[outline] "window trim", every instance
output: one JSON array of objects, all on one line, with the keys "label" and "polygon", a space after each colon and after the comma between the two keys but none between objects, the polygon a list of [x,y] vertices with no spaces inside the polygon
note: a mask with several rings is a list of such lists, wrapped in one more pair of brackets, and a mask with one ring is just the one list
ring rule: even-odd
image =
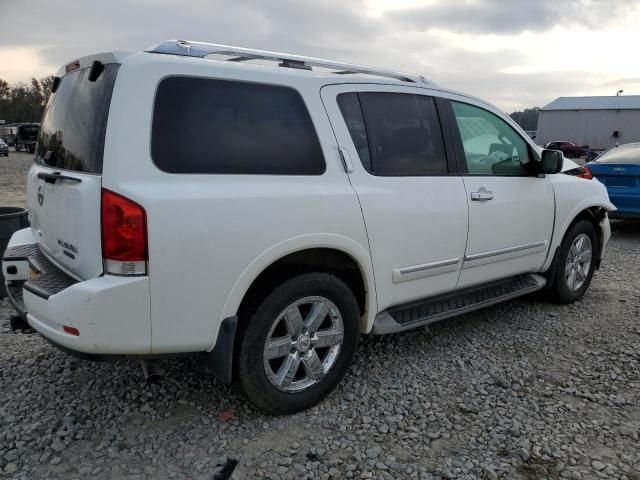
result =
[{"label": "window trim", "polygon": [[368,90],[360,89],[338,92],[335,96],[335,101],[353,147],[357,150],[338,101],[338,96],[346,94],[354,94],[358,97],[358,102],[367,134],[368,149],[369,148],[368,131],[366,125],[366,121],[360,98],[360,93],[379,93],[405,95],[417,95],[431,98],[434,102],[436,117],[441,133],[445,158],[446,172],[434,174],[409,173],[389,174],[378,174],[371,171],[365,167],[359,155],[357,155],[358,165],[369,175],[375,177],[394,177],[398,178],[407,177],[435,177],[458,176],[455,167],[455,156],[452,143],[453,139],[451,132],[445,133],[446,122],[444,117],[443,104],[444,99],[436,96],[418,91],[414,92],[409,92],[390,90]]},{"label": "window trim", "polygon": [[[458,174],[461,176],[472,177],[484,177],[519,178],[538,177],[540,172],[534,166],[538,156],[533,150],[529,142],[514,128],[505,120],[498,115],[483,107],[475,104],[459,100],[445,99],[446,105],[446,109],[449,126],[454,137],[454,147]],[[528,175],[488,174],[471,174],[469,173],[461,135],[455,116],[453,108],[452,102],[463,104],[480,109],[498,118],[506,123],[521,139],[525,143],[530,159],[530,163],[531,167]]]},{"label": "window trim", "polygon": [[[172,74],[165,75],[158,79],[153,93],[151,113],[149,124],[148,147],[148,152],[151,162],[156,169],[166,175],[225,176],[284,177],[321,177],[327,173],[327,163],[323,143],[318,132],[318,128],[312,114],[304,95],[296,87],[287,84],[248,80],[239,78],[213,77],[205,75],[189,74]],[[194,172],[184,173],[167,171],[158,165],[152,154],[153,132],[153,125],[155,112],[157,104],[158,91],[161,83],[169,78],[181,78],[200,79],[216,81],[221,81],[286,88],[295,92],[301,100],[309,117],[313,128],[313,132],[319,147],[322,160],[322,169],[319,173],[309,174],[247,173]]]}]

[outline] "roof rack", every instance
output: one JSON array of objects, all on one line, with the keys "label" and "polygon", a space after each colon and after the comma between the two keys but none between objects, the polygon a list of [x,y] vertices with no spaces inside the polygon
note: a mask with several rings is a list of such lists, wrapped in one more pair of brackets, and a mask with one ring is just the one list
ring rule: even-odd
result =
[{"label": "roof rack", "polygon": [[209,55],[225,55],[231,57],[226,61],[239,62],[254,60],[269,60],[277,62],[279,66],[284,67],[310,70],[314,67],[336,70],[336,74],[365,74],[391,78],[406,82],[427,84],[432,83],[423,76],[389,70],[315,58],[225,45],[179,40],[167,40],[147,50],[147,52],[165,54],[203,58]]}]

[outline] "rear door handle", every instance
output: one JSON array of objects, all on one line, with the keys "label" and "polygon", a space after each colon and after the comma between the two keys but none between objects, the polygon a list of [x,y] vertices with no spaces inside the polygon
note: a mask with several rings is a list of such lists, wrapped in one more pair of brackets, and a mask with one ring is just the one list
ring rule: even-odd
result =
[{"label": "rear door handle", "polygon": [[351,160],[350,156],[346,149],[343,147],[339,147],[339,153],[346,173],[350,174],[354,172],[353,164]]},{"label": "rear door handle", "polygon": [[63,175],[58,171],[52,173],[40,172],[37,174],[37,178],[46,181],[44,182],[55,184],[57,180],[65,180],[75,182],[82,182],[82,179],[75,177]]},{"label": "rear door handle", "polygon": [[494,196],[492,192],[485,189],[480,189],[479,191],[475,192],[471,192],[471,200],[474,201],[486,201],[491,200],[495,197]]}]

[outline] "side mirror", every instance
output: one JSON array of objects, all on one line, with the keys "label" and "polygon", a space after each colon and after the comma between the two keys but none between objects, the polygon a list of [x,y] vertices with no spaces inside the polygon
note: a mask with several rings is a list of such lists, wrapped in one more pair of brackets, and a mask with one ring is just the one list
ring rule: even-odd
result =
[{"label": "side mirror", "polygon": [[541,165],[542,173],[548,174],[552,174],[561,173],[564,161],[564,157],[562,152],[555,150],[550,150],[546,149],[542,151],[541,160]]}]

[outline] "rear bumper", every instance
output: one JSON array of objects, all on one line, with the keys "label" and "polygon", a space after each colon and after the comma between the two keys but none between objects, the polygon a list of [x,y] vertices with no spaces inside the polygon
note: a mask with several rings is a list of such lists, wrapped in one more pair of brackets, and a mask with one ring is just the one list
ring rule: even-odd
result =
[{"label": "rear bumper", "polygon": [[608,188],[609,199],[616,206],[617,210],[609,213],[610,218],[640,218],[640,193],[634,193],[627,191],[620,191],[621,189]]},{"label": "rear bumper", "polygon": [[[151,352],[151,329],[149,281],[148,277],[122,277],[107,275],[84,281],[76,281],[53,293],[47,294],[30,287],[24,272],[30,270],[28,258],[9,257],[5,254],[1,265],[7,278],[7,288],[12,302],[33,328],[53,343],[70,350],[93,355],[145,355]],[[18,231],[10,240],[7,252],[18,246],[37,245],[29,229]],[[78,335],[71,334],[63,330],[65,326],[77,330]],[[7,275],[8,266],[14,266],[17,273]]]}]

